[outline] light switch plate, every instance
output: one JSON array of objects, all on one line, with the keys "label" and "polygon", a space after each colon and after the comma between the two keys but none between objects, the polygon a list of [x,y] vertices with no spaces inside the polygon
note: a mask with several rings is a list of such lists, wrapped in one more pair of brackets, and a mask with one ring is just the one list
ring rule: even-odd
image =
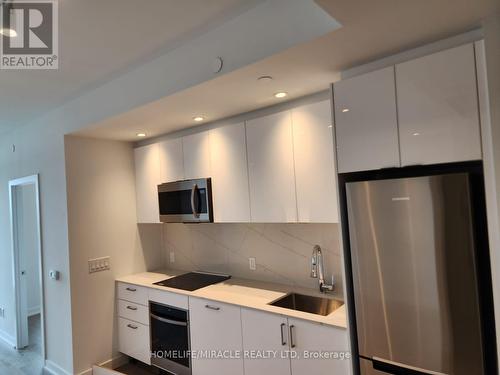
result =
[{"label": "light switch plate", "polygon": [[169,253],[169,259],[170,263],[175,263],[175,251],[174,253],[173,251]]},{"label": "light switch plate", "polygon": [[256,270],[256,258],[254,257],[249,257],[249,269],[252,270]]},{"label": "light switch plate", "polygon": [[103,271],[110,270],[110,258],[111,257],[107,256],[105,257],[97,258],[88,260],[89,273],[93,273]]}]

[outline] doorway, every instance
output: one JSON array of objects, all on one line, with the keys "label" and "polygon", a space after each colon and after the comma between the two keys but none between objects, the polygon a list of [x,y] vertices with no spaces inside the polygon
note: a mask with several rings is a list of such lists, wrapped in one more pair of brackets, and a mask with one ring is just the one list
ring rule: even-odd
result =
[{"label": "doorway", "polygon": [[30,366],[43,366],[45,359],[43,277],[40,214],[39,191],[39,175],[33,175],[9,181],[10,215],[11,226],[13,279],[15,302],[15,348],[31,364],[24,364]]}]

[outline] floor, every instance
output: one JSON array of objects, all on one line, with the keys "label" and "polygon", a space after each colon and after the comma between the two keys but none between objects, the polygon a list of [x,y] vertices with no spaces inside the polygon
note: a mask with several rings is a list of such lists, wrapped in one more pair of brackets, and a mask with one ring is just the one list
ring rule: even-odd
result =
[{"label": "floor", "polygon": [[17,375],[41,375],[43,368],[43,359],[41,353],[42,344],[40,314],[29,317],[29,346],[23,350],[17,351],[5,343],[0,340],[0,374]]}]

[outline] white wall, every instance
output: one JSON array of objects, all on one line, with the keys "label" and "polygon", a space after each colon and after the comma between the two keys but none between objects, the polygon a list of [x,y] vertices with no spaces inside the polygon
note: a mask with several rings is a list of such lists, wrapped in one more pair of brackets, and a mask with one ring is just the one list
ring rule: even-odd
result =
[{"label": "white wall", "polygon": [[[130,144],[123,142],[105,141],[86,138],[67,136],[65,140],[70,262],[72,301],[73,349],[78,355],[74,357],[74,372],[79,373],[89,369],[93,364],[102,362],[118,356],[117,347],[117,331],[115,325],[115,278],[125,275],[159,268],[163,262],[160,239],[161,235],[161,225],[145,226],[139,234],[136,221],[135,184],[133,151]],[[105,256],[111,256],[111,270],[89,274],[86,260]]]},{"label": "white wall", "polygon": [[[0,137],[0,278],[1,286],[0,291],[0,306],[7,306],[5,319],[0,318],[0,331],[14,337],[14,300],[12,284],[12,269],[8,187],[8,180],[39,173],[40,179],[43,260],[46,271],[44,275],[45,283],[44,287],[46,315],[46,352],[52,368],[71,371],[72,367],[71,334],[71,312],[69,282],[69,265],[67,239],[67,233],[63,137],[59,134],[63,131],[55,123],[48,126],[24,127]],[[56,281],[49,279],[47,273],[49,269],[61,270],[61,279]],[[16,145],[15,152],[12,152],[12,144]]]}]

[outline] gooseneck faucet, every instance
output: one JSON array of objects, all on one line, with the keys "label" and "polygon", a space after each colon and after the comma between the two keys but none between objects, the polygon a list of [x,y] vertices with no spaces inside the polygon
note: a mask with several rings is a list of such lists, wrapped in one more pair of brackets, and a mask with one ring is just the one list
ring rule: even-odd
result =
[{"label": "gooseneck faucet", "polygon": [[320,245],[315,245],[313,249],[311,260],[311,278],[318,278],[320,292],[324,293],[329,292],[334,290],[333,279],[332,280],[332,284],[327,284],[324,279],[324,264],[322,252]]}]

